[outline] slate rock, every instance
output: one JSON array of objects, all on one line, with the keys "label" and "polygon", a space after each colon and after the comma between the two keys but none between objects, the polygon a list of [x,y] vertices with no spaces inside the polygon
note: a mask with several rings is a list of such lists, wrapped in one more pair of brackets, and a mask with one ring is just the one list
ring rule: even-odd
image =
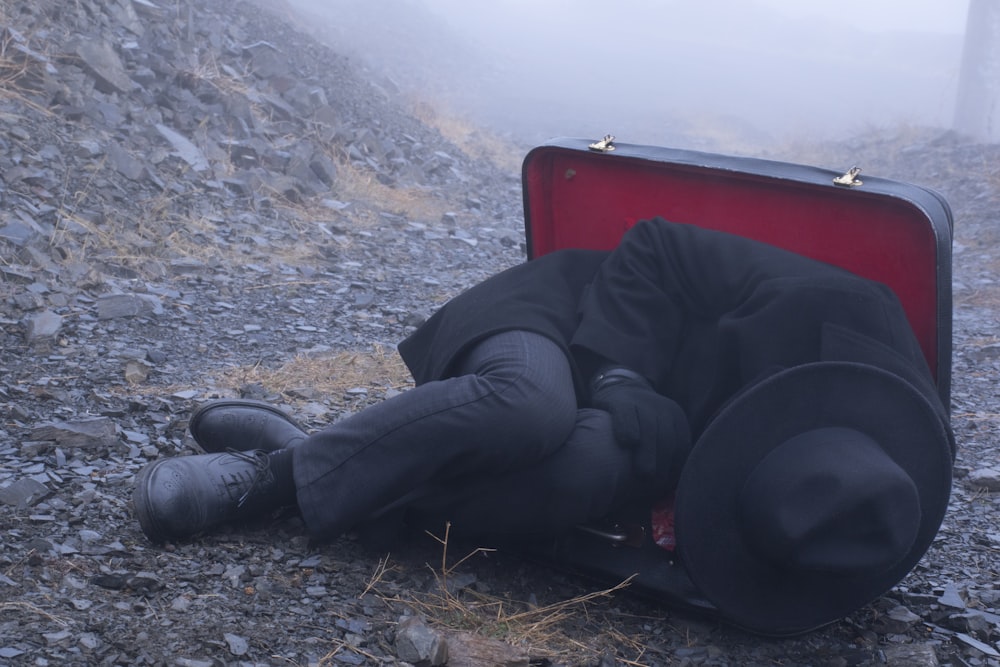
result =
[{"label": "slate rock", "polygon": [[91,447],[103,445],[107,445],[116,439],[118,430],[114,421],[107,417],[94,417],[79,420],[49,423],[31,429],[31,439],[35,441],[52,441],[64,446],[73,447]]},{"label": "slate rock", "polygon": [[1000,468],[991,467],[987,468],[981,468],[970,472],[966,479],[968,485],[975,489],[982,489],[993,492],[1000,491]]},{"label": "slate rock", "polygon": [[47,496],[51,491],[42,483],[30,478],[21,478],[4,488],[0,488],[0,503],[22,509],[32,506]]},{"label": "slate rock", "polygon": [[143,24],[139,18],[133,4],[135,0],[114,0],[105,4],[105,9],[114,23],[120,25],[137,36],[142,36],[145,32]]},{"label": "slate rock", "polygon": [[395,647],[399,658],[410,663],[420,663],[435,666],[447,664],[448,660],[448,645],[438,633],[433,630],[420,618],[416,616],[406,616],[401,619],[396,630]]},{"label": "slate rock", "polygon": [[148,379],[150,371],[150,367],[141,361],[133,359],[126,362],[124,374],[126,381],[130,384],[138,384],[144,382]]},{"label": "slate rock", "polygon": [[958,609],[966,609],[966,602],[954,583],[950,583],[944,587],[943,593],[938,597],[938,602],[945,606]]},{"label": "slate rock", "polygon": [[[449,650],[448,665],[477,665],[496,667],[529,667],[533,664],[538,664],[524,648],[513,646],[507,642],[469,632],[447,632],[447,638]],[[611,656],[606,654],[601,656],[599,662],[585,663],[596,667],[617,667],[620,663]],[[677,664],[688,664],[682,660]]]},{"label": "slate rock", "polygon": [[95,39],[91,38],[78,40],[71,47],[71,53],[77,56],[84,67],[95,79],[97,89],[105,93],[126,93],[132,88],[133,84],[118,54],[110,43],[102,39]]},{"label": "slate rock", "polygon": [[970,649],[975,653],[980,654],[990,658],[1000,658],[1000,652],[990,644],[982,641],[964,633],[957,633],[955,636],[955,642]]},{"label": "slate rock", "polygon": [[30,343],[41,339],[50,338],[56,335],[62,327],[63,318],[59,315],[49,310],[25,318],[24,322],[25,340]]},{"label": "slate rock", "polygon": [[17,221],[3,225],[0,229],[0,239],[7,241],[17,246],[21,247],[26,245],[37,235],[37,231],[29,225]]},{"label": "slate rock", "polygon": [[922,618],[906,607],[898,604],[878,619],[878,627],[879,631],[889,634],[902,634],[906,632]]},{"label": "slate rock", "polygon": [[208,170],[210,166],[208,160],[205,155],[199,147],[185,136],[173,129],[162,124],[157,124],[156,129],[171,145],[174,149],[179,157],[191,167],[194,171],[199,172]]},{"label": "slate rock", "polygon": [[159,298],[154,295],[144,294],[109,294],[100,296],[97,302],[98,320],[108,320],[126,317],[161,315],[163,311],[162,303]]},{"label": "slate rock", "polygon": [[913,644],[897,644],[888,646],[884,649],[885,663],[888,667],[938,667],[940,666],[933,643],[915,643]]},{"label": "slate rock", "polygon": [[224,633],[224,638],[231,654],[238,657],[246,654],[249,649],[249,642],[242,636],[231,633]]},{"label": "slate rock", "polygon": [[277,47],[269,42],[259,41],[243,47],[243,52],[251,61],[251,71],[258,77],[266,79],[279,76],[285,76],[291,72],[287,56]]},{"label": "slate rock", "polygon": [[146,169],[144,163],[139,159],[115,142],[110,142],[107,147],[107,155],[116,171],[132,181],[139,181],[146,175]]}]

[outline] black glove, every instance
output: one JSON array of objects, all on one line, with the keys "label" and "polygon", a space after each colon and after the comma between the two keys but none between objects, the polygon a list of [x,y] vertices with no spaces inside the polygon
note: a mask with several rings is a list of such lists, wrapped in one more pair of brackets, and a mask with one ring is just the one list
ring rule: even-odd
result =
[{"label": "black glove", "polygon": [[645,480],[651,480],[658,475],[666,475],[662,480],[672,489],[680,475],[680,469],[692,445],[689,425],[685,414],[675,401],[656,392],[642,376],[626,368],[610,367],[599,370],[591,382],[591,406],[610,413],[615,440],[621,445],[633,451],[636,473]]}]

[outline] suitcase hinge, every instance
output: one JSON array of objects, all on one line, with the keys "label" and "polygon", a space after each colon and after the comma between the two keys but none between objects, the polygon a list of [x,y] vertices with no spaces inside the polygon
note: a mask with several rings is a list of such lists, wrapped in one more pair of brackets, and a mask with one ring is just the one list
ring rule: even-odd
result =
[{"label": "suitcase hinge", "polygon": [[863,181],[858,178],[858,174],[862,171],[860,167],[854,166],[844,174],[833,179],[834,184],[846,187],[854,187],[862,185]]},{"label": "suitcase hinge", "polygon": [[609,133],[601,140],[591,144],[588,146],[590,150],[601,152],[609,152],[615,150],[615,146],[613,144],[615,137]]}]

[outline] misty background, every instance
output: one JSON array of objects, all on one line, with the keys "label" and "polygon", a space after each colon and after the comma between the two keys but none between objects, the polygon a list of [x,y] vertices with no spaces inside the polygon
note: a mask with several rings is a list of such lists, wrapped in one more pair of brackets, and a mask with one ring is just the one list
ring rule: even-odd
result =
[{"label": "misty background", "polygon": [[587,0],[288,0],[313,34],[362,65],[387,92],[427,102],[530,144],[556,136],[600,137],[611,132],[621,141],[687,147],[725,148],[733,152],[800,139],[842,139],[868,131],[916,125],[949,128],[953,120],[968,0],[880,0],[808,3],[797,0],[619,0],[613,3]]}]

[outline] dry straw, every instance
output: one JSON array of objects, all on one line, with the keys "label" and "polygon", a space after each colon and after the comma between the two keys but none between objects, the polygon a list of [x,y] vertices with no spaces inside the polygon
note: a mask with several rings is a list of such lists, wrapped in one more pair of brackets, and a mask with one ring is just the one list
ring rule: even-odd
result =
[{"label": "dry straw", "polygon": [[[388,603],[402,605],[444,632],[470,633],[528,651],[534,659],[547,660],[574,655],[597,656],[601,650],[628,651],[637,656],[636,660],[625,659],[621,664],[638,666],[643,650],[642,638],[630,637],[616,630],[613,621],[595,618],[608,615],[606,603],[614,599],[615,594],[627,589],[631,582],[631,577],[610,588],[593,591],[572,598],[538,606],[465,588],[457,592],[451,581],[470,560],[491,553],[494,549],[477,547],[454,562],[449,562],[450,524],[446,524],[443,537],[428,533],[441,547],[441,562],[432,568],[436,584],[430,593],[409,592],[380,597]],[[592,620],[604,629],[591,645],[586,646],[572,639],[565,626],[581,618]],[[379,561],[371,578],[361,595],[377,594],[384,576],[394,570],[387,556]]]}]

